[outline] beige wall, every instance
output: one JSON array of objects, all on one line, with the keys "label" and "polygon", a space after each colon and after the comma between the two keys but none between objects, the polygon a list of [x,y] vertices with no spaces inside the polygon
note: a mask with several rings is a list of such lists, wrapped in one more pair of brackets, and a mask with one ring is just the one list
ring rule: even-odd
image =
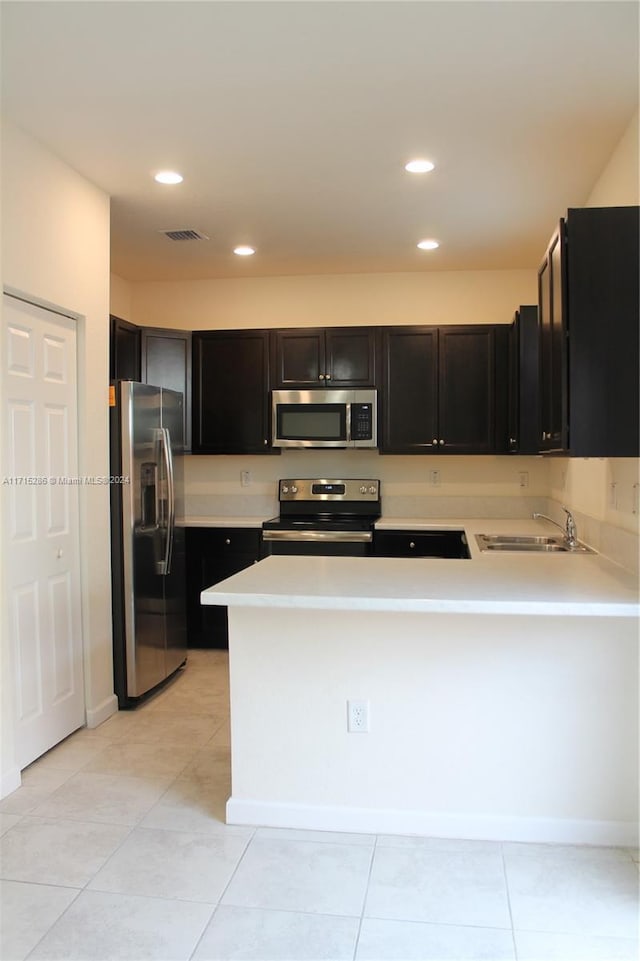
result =
[{"label": "beige wall", "polygon": [[[2,126],[2,286],[43,304],[56,306],[78,316],[79,434],[80,474],[85,475],[108,475],[108,414],[109,198],[25,134],[9,125]],[[85,692],[88,715],[99,710],[113,699],[110,580],[109,501],[108,487],[82,487],[81,548],[83,575],[83,637],[85,656]],[[3,671],[3,702],[10,686],[10,671]],[[5,631],[2,648],[5,655],[9,646]]]},{"label": "beige wall", "polygon": [[131,283],[112,273],[110,277],[110,313],[123,319],[131,319],[133,310],[132,305],[132,287]]},{"label": "beige wall", "polygon": [[312,276],[141,283],[131,285],[131,316],[126,318],[142,325],[194,329],[313,326],[420,324],[472,324],[509,323],[518,304],[536,303],[536,271],[514,270],[510,271],[445,272]]},{"label": "beige wall", "polygon": [[595,184],[586,203],[589,207],[637,205],[640,201],[639,136],[639,116],[636,112],[608,163]]}]

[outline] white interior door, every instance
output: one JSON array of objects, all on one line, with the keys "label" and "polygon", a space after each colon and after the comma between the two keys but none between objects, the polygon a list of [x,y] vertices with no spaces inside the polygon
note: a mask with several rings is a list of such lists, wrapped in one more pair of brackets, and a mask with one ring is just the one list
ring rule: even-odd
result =
[{"label": "white interior door", "polygon": [[5,591],[9,637],[13,648],[16,756],[20,769],[85,723],[82,659],[77,431],[76,321],[5,295],[3,299],[4,367],[4,509]]}]

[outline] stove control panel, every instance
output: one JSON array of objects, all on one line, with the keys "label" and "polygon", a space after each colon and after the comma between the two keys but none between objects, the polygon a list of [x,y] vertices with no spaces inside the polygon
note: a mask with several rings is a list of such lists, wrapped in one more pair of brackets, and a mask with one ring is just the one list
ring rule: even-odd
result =
[{"label": "stove control panel", "polygon": [[380,495],[380,480],[362,479],[328,479],[324,478],[308,479],[284,479],[279,481],[279,501],[293,501],[297,500],[312,501],[347,501],[378,502]]}]

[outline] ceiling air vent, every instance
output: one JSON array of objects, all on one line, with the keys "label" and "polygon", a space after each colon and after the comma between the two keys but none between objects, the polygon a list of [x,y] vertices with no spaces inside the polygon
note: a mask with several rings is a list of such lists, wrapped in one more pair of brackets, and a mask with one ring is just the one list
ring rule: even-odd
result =
[{"label": "ceiling air vent", "polygon": [[209,237],[198,231],[193,229],[171,229],[159,231],[162,233],[169,239],[174,241],[209,240]]}]

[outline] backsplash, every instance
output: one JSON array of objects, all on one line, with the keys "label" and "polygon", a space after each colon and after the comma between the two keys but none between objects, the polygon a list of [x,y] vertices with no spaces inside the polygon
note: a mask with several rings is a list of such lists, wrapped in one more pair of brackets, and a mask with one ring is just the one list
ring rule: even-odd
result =
[{"label": "backsplash", "polygon": [[[277,481],[283,477],[376,478],[381,480],[382,508],[385,516],[446,517],[528,517],[535,510],[543,510],[547,503],[548,476],[547,463],[540,458],[426,456],[422,457],[382,456],[370,451],[289,451],[279,456],[255,457],[228,456],[222,457],[192,456],[186,458],[185,471],[186,514],[193,516],[229,515],[234,516],[272,516],[278,512]],[[241,476],[248,473],[248,484],[242,487]]]}]

